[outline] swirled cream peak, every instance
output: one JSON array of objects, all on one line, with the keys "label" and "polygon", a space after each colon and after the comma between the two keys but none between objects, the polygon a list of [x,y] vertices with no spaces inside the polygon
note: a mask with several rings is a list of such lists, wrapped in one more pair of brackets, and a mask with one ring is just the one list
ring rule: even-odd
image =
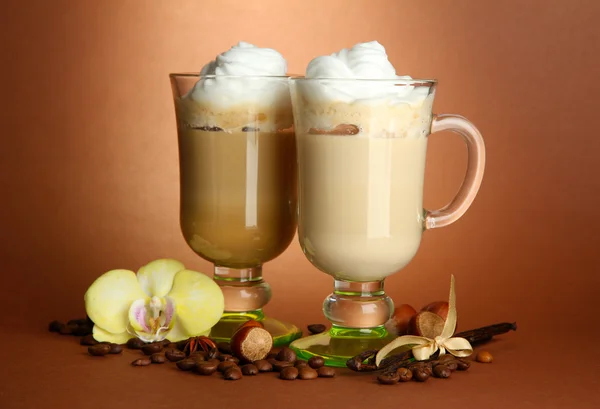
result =
[{"label": "swirled cream peak", "polygon": [[265,130],[283,129],[291,126],[292,122],[291,105],[288,81],[286,77],[287,63],[283,56],[274,49],[260,47],[244,42],[240,42],[228,50],[220,54],[202,68],[198,82],[182,100],[191,122],[192,126],[218,127],[227,130],[248,126]]},{"label": "swirled cream peak", "polygon": [[[356,44],[351,48],[342,50],[330,55],[317,57],[309,63],[306,72],[306,78],[322,78],[323,80],[309,85],[314,98],[321,99],[335,99],[342,102],[351,103],[359,101],[378,100],[384,99],[393,104],[404,103],[420,103],[427,95],[426,90],[420,90],[410,85],[399,86],[392,81],[375,81],[379,80],[395,80],[399,82],[413,80],[409,75],[398,76],[394,67],[389,60],[384,47],[377,41]],[[373,80],[371,81],[351,81],[353,80]],[[347,79],[350,81],[340,81],[340,79]]]}]

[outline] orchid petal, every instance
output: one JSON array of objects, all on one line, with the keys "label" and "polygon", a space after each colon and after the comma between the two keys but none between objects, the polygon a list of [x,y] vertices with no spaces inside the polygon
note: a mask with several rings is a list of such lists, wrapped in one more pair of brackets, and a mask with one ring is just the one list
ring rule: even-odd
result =
[{"label": "orchid petal", "polygon": [[196,336],[209,330],[218,322],[222,315],[224,310],[224,299],[223,294],[219,286],[209,277],[201,273],[189,270],[181,270],[175,275],[172,288],[168,295],[174,301],[176,310],[176,320],[182,327],[186,334],[190,336]]},{"label": "orchid petal", "polygon": [[94,325],[93,330],[93,337],[96,341],[101,342],[108,342],[118,344],[125,344],[133,336],[126,331],[118,334],[114,334],[106,331],[98,326],[99,325]]},{"label": "orchid petal", "polygon": [[146,317],[147,313],[146,306],[146,299],[138,299],[132,303],[128,313],[129,318],[129,322],[132,328],[137,332],[151,332],[146,322]]},{"label": "orchid petal", "polygon": [[152,261],[138,270],[137,275],[138,280],[142,288],[149,297],[156,296],[160,298],[164,297],[171,290],[174,277],[177,272],[185,268],[181,262],[173,259],[160,259]]},{"label": "orchid petal", "polygon": [[128,316],[128,312],[131,304],[134,300],[147,297],[140,286],[135,274],[131,271],[118,269],[107,272],[96,279],[86,292],[84,296],[85,306],[87,314],[94,323],[107,332],[113,334],[120,334],[126,332],[129,321]]},{"label": "orchid petal", "polygon": [[189,338],[193,336],[208,336],[211,330],[212,329],[208,329],[202,333],[194,334],[189,334],[177,319],[166,337],[172,342],[178,342],[183,340],[187,340]]}]

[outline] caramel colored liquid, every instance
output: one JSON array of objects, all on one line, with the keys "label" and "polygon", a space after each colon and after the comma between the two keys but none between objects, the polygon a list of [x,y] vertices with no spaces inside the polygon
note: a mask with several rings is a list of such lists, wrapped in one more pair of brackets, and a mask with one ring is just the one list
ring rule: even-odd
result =
[{"label": "caramel colored liquid", "polygon": [[187,242],[196,253],[219,266],[245,268],[257,266],[276,257],[286,249],[293,238],[296,226],[296,174],[295,141],[293,132],[213,132],[194,129],[179,129],[181,199],[180,222],[183,234]]}]

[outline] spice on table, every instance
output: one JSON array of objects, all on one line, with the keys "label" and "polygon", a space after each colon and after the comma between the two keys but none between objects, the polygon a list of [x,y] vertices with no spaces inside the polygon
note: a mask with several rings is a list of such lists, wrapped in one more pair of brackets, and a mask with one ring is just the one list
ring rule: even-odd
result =
[{"label": "spice on table", "polygon": [[487,351],[481,351],[477,353],[476,357],[476,361],[482,363],[491,363],[493,360],[493,356]]}]

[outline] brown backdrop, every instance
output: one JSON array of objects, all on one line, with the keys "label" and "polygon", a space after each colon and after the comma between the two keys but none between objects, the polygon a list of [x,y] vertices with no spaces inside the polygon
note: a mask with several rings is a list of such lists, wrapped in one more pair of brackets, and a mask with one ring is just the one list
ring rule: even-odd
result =
[{"label": "brown backdrop", "polygon": [[[386,288],[395,301],[418,305],[447,297],[450,272],[456,275],[459,313],[463,328],[505,320],[517,320],[522,342],[556,331],[593,336],[596,332],[600,278],[597,265],[600,189],[598,158],[600,143],[594,121],[598,110],[598,58],[600,2],[553,0],[501,1],[307,0],[219,1],[3,1],[0,22],[2,34],[2,144],[0,150],[0,222],[1,298],[5,309],[2,325],[6,328],[40,328],[53,318],[67,319],[83,314],[82,293],[99,274],[113,268],[135,268],[157,257],[173,257],[200,271],[211,273],[211,265],[197,257],[184,243],[178,225],[178,163],[174,117],[168,72],[199,70],[204,63],[240,40],[275,48],[288,58],[290,72],[301,73],[311,58],[375,38],[384,45],[399,74],[439,79],[435,112],[464,114],[478,126],[486,141],[488,160],[483,185],[470,211],[455,225],[426,233],[418,255],[408,267],[388,280]],[[332,288],[332,279],[314,269],[301,253],[296,239],[282,256],[265,266],[265,275],[275,294],[266,311],[300,324],[323,321],[320,304]],[[466,151],[458,136],[442,134],[431,137],[426,175],[425,201],[428,208],[442,206],[454,194],[464,174]]]}]

